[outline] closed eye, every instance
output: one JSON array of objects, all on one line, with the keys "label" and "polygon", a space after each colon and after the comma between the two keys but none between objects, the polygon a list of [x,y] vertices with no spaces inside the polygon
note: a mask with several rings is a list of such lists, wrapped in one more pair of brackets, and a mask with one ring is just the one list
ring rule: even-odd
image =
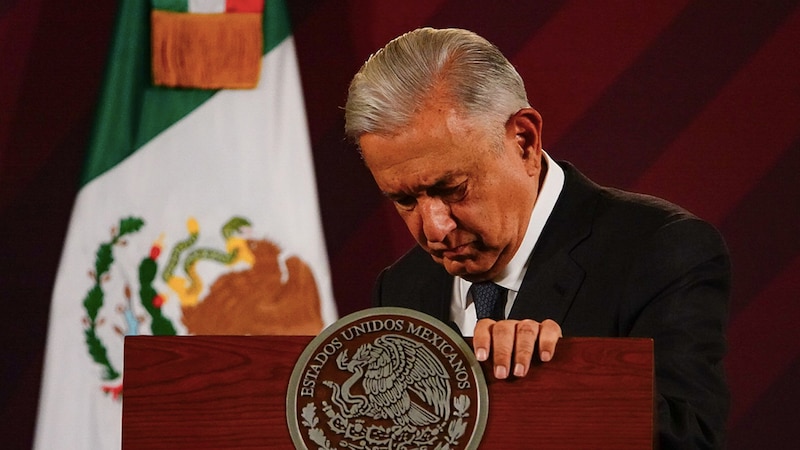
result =
[{"label": "closed eye", "polygon": [[454,203],[463,200],[467,192],[467,182],[466,180],[459,184],[454,186],[434,186],[428,190],[428,194],[432,197],[436,197],[440,198],[447,203]]},{"label": "closed eye", "polygon": [[[458,202],[462,200],[466,197],[468,189],[468,182],[465,180],[457,185],[450,185],[443,182],[432,186],[425,190],[425,196],[433,198],[437,198],[444,202],[449,204]],[[418,203],[417,195],[402,193],[388,193],[383,193],[393,202],[398,209],[406,211],[412,211]]]},{"label": "closed eye", "polygon": [[403,196],[399,196],[391,198],[394,203],[400,208],[405,210],[409,210],[413,209],[416,204],[416,198],[412,196],[404,195]]}]

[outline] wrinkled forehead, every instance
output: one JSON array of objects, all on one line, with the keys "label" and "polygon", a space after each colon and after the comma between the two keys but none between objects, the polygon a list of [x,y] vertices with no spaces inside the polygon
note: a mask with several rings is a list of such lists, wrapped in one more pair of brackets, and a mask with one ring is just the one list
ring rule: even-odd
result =
[{"label": "wrinkled forehead", "polygon": [[385,164],[398,164],[408,159],[420,158],[440,154],[454,159],[466,157],[466,153],[484,146],[489,136],[494,136],[500,133],[491,132],[487,125],[479,121],[466,117],[456,109],[447,104],[428,105],[417,113],[409,124],[391,133],[365,133],[358,140],[364,160],[370,168],[375,168],[377,157]]}]

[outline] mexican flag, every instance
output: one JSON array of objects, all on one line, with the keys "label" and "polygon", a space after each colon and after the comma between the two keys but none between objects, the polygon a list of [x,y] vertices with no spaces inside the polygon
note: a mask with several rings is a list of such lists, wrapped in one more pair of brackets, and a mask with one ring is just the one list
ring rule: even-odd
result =
[{"label": "mexican flag", "polygon": [[75,203],[53,293],[35,445],[38,449],[111,449],[120,447],[124,337],[129,335],[270,334],[314,335],[337,318],[319,213],[314,171],[295,49],[284,1],[278,0],[179,0],[122,0],[80,190]]}]

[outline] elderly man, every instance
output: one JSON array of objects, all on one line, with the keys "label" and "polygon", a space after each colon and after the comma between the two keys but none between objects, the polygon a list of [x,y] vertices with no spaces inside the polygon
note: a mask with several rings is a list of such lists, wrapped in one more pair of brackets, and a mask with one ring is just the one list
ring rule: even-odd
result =
[{"label": "elderly man", "polygon": [[346,108],[346,134],[355,141],[380,190],[392,201],[418,245],[380,275],[375,288],[375,305],[410,307],[456,325],[464,335],[471,335],[478,360],[492,358],[496,378],[527,375],[532,357],[551,360],[560,336],[633,336],[654,338],[661,448],[719,447],[723,445],[728,399],[722,364],[730,280],[729,259],[725,243],[713,227],[680,208],[657,198],[597,186],[567,162],[555,161],[542,149],[542,118],[529,104],[522,78],[496,47],[474,33],[456,29],[436,30],[425,27],[396,38],[366,61],[351,83]]}]

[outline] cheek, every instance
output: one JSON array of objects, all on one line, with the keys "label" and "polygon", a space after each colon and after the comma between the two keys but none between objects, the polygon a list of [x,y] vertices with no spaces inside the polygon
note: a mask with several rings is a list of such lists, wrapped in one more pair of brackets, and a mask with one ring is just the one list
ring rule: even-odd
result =
[{"label": "cheek", "polygon": [[472,235],[480,240],[484,240],[487,232],[490,217],[478,202],[471,202],[464,204],[459,204],[451,206],[451,216],[457,225],[457,229],[464,233]]},{"label": "cheek", "polygon": [[500,207],[490,202],[472,201],[467,204],[457,207],[453,207],[453,214],[458,224],[458,228],[471,233],[478,237],[485,244],[490,246],[498,244],[503,238],[505,225],[507,220],[504,216],[504,204],[502,201]]}]

